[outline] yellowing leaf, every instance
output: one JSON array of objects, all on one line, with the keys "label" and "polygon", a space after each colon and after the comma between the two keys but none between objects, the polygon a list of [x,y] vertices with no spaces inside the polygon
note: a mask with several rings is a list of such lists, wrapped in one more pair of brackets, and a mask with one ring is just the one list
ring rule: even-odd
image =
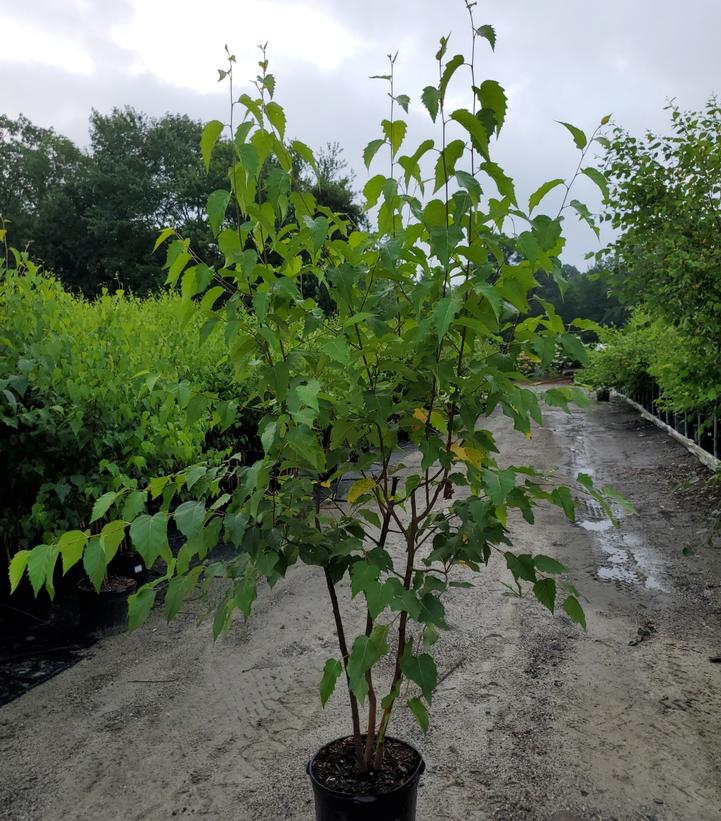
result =
[{"label": "yellowing leaf", "polygon": [[413,417],[423,423],[426,423],[428,419],[428,411],[420,408],[416,408],[413,413]]},{"label": "yellowing leaf", "polygon": [[354,483],[349,490],[347,496],[347,501],[351,504],[355,503],[361,496],[376,485],[375,479],[366,478],[368,479],[362,479]]},{"label": "yellowing leaf", "polygon": [[480,468],[483,462],[485,455],[484,451],[475,448],[465,447],[466,461],[473,465],[475,468]]}]

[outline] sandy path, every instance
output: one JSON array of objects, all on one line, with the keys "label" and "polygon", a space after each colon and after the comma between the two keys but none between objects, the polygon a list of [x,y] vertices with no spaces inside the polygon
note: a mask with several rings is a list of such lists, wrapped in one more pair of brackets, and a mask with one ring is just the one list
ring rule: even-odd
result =
[{"label": "sandy path", "polygon": [[[509,430],[503,417],[492,420],[503,450],[515,465],[527,460],[558,468],[562,477],[582,469],[619,488],[638,505],[638,515],[626,518],[620,531],[605,529],[592,505],[580,510],[581,525],[569,526],[555,510],[544,511],[537,529],[514,523],[515,547],[554,554],[573,569],[575,583],[587,598],[588,633],[584,635],[562,617],[553,618],[531,601],[517,601],[500,596],[499,568],[489,570],[490,585],[450,595],[446,605],[452,630],[443,637],[438,668],[448,675],[435,696],[430,733],[424,738],[401,711],[392,732],[419,745],[429,766],[420,790],[419,821],[446,819],[721,819],[721,666],[707,659],[721,652],[721,554],[705,547],[688,559],[680,550],[701,543],[700,530],[708,526],[703,501],[677,488],[699,471],[684,450],[619,404],[610,403],[571,413],[548,412],[549,426],[528,441]],[[262,595],[250,621],[213,645],[208,624],[196,627],[192,606],[169,626],[157,612],[139,633],[104,639],[81,663],[0,709],[0,816],[8,821],[58,819],[165,819],[200,816],[221,821],[311,820],[311,792],[303,768],[308,756],[324,741],[347,732],[345,701],[338,693],[321,712],[316,689],[322,662],[336,651],[322,580],[313,568],[299,568],[284,582]],[[642,628],[648,635],[635,646],[628,646]]]}]

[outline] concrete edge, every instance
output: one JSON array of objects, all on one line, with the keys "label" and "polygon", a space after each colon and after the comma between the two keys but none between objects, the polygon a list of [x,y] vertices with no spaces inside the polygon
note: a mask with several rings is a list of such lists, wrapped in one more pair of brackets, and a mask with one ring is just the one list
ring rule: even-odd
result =
[{"label": "concrete edge", "polygon": [[705,466],[709,469],[714,472],[721,470],[721,461],[709,453],[699,446],[692,440],[680,433],[657,417],[650,413],[638,403],[621,393],[614,391],[614,394],[622,398],[644,418],[651,422],[664,431],[681,444]]}]

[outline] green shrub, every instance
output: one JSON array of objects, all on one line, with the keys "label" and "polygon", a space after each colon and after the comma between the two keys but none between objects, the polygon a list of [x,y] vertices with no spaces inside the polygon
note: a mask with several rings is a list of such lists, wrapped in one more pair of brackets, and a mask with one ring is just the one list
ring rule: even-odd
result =
[{"label": "green shrub", "polygon": [[248,448],[248,431],[238,430],[237,409],[225,344],[219,333],[211,334],[203,346],[198,343],[200,317],[180,321],[181,298],[171,295],[141,299],[121,293],[105,293],[92,303],[67,292],[57,280],[39,270],[29,259],[17,255],[18,268],[0,270],[0,458],[7,467],[0,479],[0,534],[11,549],[51,538],[54,532],[87,524],[88,500],[108,491],[137,484],[141,476],[166,474],[212,455],[208,450],[237,452]]}]

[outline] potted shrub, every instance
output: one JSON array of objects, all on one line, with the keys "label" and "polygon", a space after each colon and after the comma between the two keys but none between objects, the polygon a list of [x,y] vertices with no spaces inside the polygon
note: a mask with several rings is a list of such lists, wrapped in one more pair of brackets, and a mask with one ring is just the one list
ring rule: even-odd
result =
[{"label": "potted shrub", "polygon": [[[541,185],[525,208],[518,202],[512,180],[492,158],[492,146],[504,124],[508,101],[499,83],[477,77],[475,54],[480,44],[495,46],[494,29],[474,24],[471,2],[471,58],[448,54],[448,38],[442,38],[436,55],[437,83],[424,88],[422,101],[438,131],[437,139],[406,148],[408,97],[395,88],[393,56],[386,76],[391,107],[380,136],[365,148],[364,164],[382,163],[363,189],[366,208],[378,225],[374,231],[349,230],[348,221],[293,188],[299,162],[315,167],[313,152],[301,142],[286,139],[286,121],[263,48],[253,96],[233,92],[233,55],[220,76],[229,83],[232,103],[228,125],[213,120],[203,131],[201,147],[206,166],[226,126],[236,151],[227,189],[211,193],[206,212],[225,263],[213,269],[195,256],[189,241],[166,229],[155,247],[167,242],[167,283],[181,288],[187,317],[199,311],[205,318],[201,339],[223,333],[237,381],[239,402],[258,413],[262,457],[246,465],[232,458],[220,465],[199,465],[149,481],[148,490],[160,510],[110,520],[100,532],[81,531],[15,556],[9,573],[15,586],[26,569],[36,590],[51,583],[59,555],[65,570],[80,560],[102,569],[115,541],[126,533],[148,567],[162,560],[165,574],[140,588],[129,600],[131,629],[143,623],[162,588],[168,619],[194,591],[213,589],[213,635],[229,628],[235,610],[247,618],[262,582],[273,585],[298,562],[316,566],[325,579],[339,646],[318,677],[323,705],[342,681],[349,703],[349,734],[321,749],[309,767],[319,818],[413,818],[421,755],[389,735],[394,709],[403,702],[425,732],[438,675],[432,649],[446,625],[442,595],[452,587],[473,588],[469,579],[495,557],[509,568],[508,594],[521,596],[528,590],[544,606],[586,627],[575,588],[560,579],[566,569],[551,556],[514,553],[506,523],[514,510],[532,523],[537,504],[555,504],[573,521],[572,491],[530,466],[509,465],[499,454],[483,418],[502,411],[523,436],[542,423],[541,402],[558,406],[586,400],[580,388],[554,387],[544,392],[526,387],[516,365],[526,355],[549,365],[559,344],[572,358],[583,360],[583,346],[547,304],[544,315],[524,318],[540,270],[560,279],[563,216],[571,210],[590,221],[588,209],[568,197],[571,181],[552,180]],[[448,87],[464,73],[470,78],[470,108],[448,109]],[[581,154],[579,170],[603,187],[603,176],[583,163],[593,138],[566,124]],[[610,515],[614,493],[579,474],[579,490],[592,495]],[[546,193],[562,186],[564,199],[554,216],[537,212]],[[187,540],[177,552],[170,549],[167,533],[170,521]],[[220,561],[210,551],[221,540],[234,548]],[[338,592],[350,584],[351,604],[343,607]],[[121,491],[106,510],[121,510]]]}]

